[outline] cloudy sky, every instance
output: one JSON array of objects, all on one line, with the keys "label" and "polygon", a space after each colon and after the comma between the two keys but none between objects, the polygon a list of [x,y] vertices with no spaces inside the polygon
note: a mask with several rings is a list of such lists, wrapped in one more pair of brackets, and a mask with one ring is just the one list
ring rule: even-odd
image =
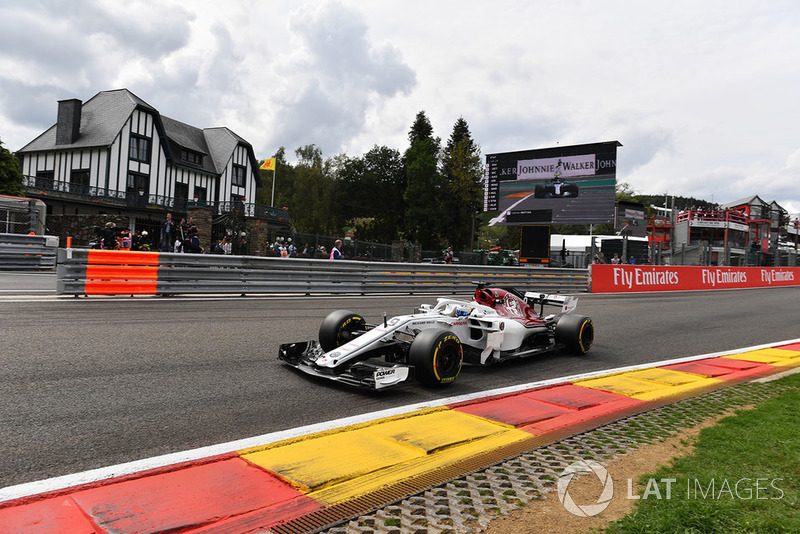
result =
[{"label": "cloudy sky", "polygon": [[457,0],[228,0],[130,0],[0,0],[0,141],[14,152],[55,123],[58,99],[88,99],[103,90],[127,88],[168,117],[199,127],[227,126],[253,144],[259,159],[269,157],[283,145],[292,160],[295,148],[315,143],[326,157],[342,153],[358,157],[377,144],[405,151],[410,127],[418,111],[425,111],[438,137],[447,140],[458,117],[464,117],[484,154],[618,139],[618,178],[640,193],[692,196],[722,203],[756,194],[768,201],[776,200],[792,213],[800,212],[800,3],[793,0],[673,0],[665,3],[634,0]]}]

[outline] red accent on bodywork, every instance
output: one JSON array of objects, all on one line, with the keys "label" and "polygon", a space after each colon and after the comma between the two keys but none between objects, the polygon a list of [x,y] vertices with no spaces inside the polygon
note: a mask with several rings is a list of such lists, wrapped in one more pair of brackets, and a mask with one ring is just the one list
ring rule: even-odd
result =
[{"label": "red accent on bodywork", "polygon": [[544,322],[532,307],[525,301],[514,294],[506,290],[497,288],[478,288],[475,293],[474,300],[479,304],[493,308],[499,316],[515,320],[526,326],[532,326],[543,325]]}]

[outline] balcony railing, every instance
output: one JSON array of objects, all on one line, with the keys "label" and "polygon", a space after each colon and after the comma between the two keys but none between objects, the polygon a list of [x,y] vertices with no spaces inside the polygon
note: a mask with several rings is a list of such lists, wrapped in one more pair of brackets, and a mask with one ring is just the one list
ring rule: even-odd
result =
[{"label": "balcony railing", "polygon": [[59,197],[67,198],[84,199],[89,196],[91,200],[107,200],[114,201],[125,200],[127,193],[108,189],[90,186],[82,184],[30,176],[23,176],[23,183],[28,190],[36,191],[45,196],[51,193],[57,193]]},{"label": "balcony railing", "polygon": [[282,224],[289,225],[290,219],[288,210],[265,206],[260,204],[239,202],[221,202],[194,200],[158,195],[148,194],[143,191],[126,192],[31,176],[23,176],[23,182],[29,193],[45,197],[50,196],[68,200],[78,200],[99,203],[107,202],[116,206],[124,205],[135,208],[158,208],[167,209],[184,214],[188,208],[210,208],[218,215],[237,212],[246,217],[262,219]]},{"label": "balcony railing", "polygon": [[693,220],[704,220],[730,222],[748,225],[750,220],[746,215],[738,211],[732,210],[686,210],[678,213],[677,218],[677,222]]}]

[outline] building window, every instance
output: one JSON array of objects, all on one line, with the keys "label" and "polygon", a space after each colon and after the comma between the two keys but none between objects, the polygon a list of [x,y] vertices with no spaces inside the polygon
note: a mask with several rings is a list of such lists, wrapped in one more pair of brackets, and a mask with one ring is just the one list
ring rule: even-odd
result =
[{"label": "building window", "polygon": [[137,207],[141,208],[146,207],[149,201],[149,176],[137,173],[129,173],[127,178],[126,199],[129,207]]},{"label": "building window", "polygon": [[181,154],[181,159],[186,162],[202,166],[203,160],[203,155],[197,152],[185,149],[182,149]]},{"label": "building window", "polygon": [[37,171],[35,181],[35,187],[41,189],[54,189],[54,171]]},{"label": "building window", "polygon": [[129,158],[136,161],[145,162],[150,162],[150,148],[151,144],[150,139],[137,135],[132,135],[130,139]]},{"label": "building window", "polygon": [[233,165],[232,182],[233,186],[245,187],[246,183],[246,167],[238,165]]},{"label": "building window", "polygon": [[246,210],[245,200],[246,200],[244,196],[235,194],[232,194],[230,198],[231,198],[231,211],[239,212],[244,215]]},{"label": "building window", "polygon": [[194,189],[193,201],[198,205],[202,206],[206,204],[207,196],[207,192],[205,187],[197,187],[197,185]]},{"label": "building window", "polygon": [[72,170],[70,177],[69,192],[75,194],[85,196],[89,196],[89,187],[90,179],[88,170]]}]

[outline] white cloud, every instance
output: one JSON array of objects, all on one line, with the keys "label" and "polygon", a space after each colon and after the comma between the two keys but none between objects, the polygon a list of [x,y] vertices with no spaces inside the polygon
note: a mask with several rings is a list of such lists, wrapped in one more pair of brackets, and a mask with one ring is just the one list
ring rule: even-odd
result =
[{"label": "white cloud", "polygon": [[686,195],[723,202],[753,194],[800,209],[798,149],[800,110],[795,103],[800,71],[792,67],[800,61],[800,6],[790,0],[635,2],[616,0],[598,3],[575,0],[506,1],[489,5],[475,0],[340,1],[236,0],[223,4],[209,0],[187,2],[142,0],[120,4],[111,0],[73,2],[35,1],[0,4],[0,137],[8,149],[18,149],[55,122],[56,100],[75,97],[86,100],[99,91],[127,87],[167,116],[201,127],[227,126],[250,141],[263,158],[283,145],[291,155],[296,147],[316,143],[327,156],[343,151],[358,156],[377,144],[405,150],[409,129],[418,110],[426,111],[437,135],[446,140],[456,120],[463,116],[485,153],[619,139],[619,178],[641,193]]}]

